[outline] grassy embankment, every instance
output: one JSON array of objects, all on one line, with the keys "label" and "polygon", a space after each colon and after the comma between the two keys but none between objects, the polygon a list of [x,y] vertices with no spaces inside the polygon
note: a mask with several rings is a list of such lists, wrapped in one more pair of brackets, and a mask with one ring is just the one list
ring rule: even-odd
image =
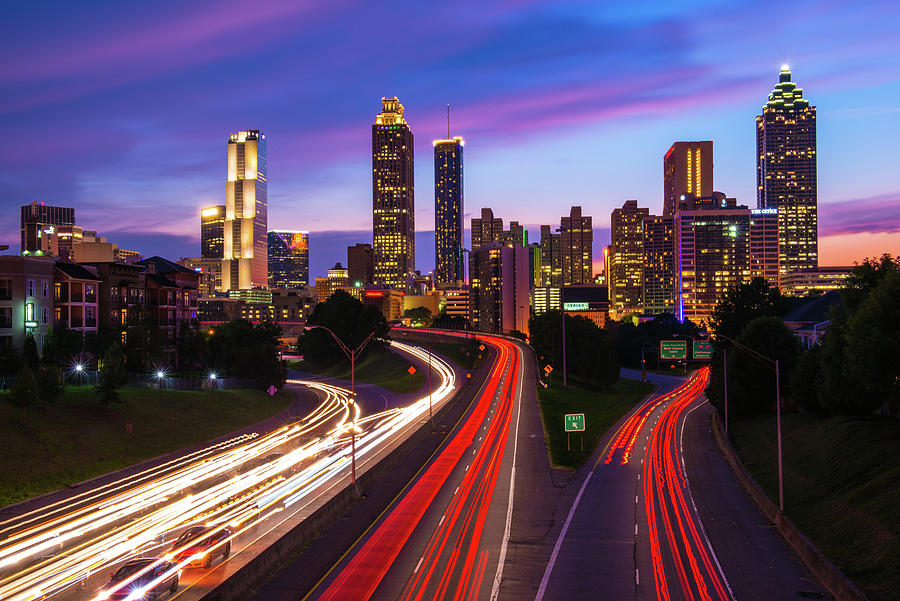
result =
[{"label": "grassy embankment", "polygon": [[[626,412],[653,390],[653,386],[648,383],[621,378],[608,390],[602,391],[568,377],[568,387],[564,388],[560,377],[554,377],[550,386],[545,389],[539,387],[538,392],[548,449],[552,465],[556,467],[575,469],[588,459],[603,436]],[[583,452],[581,448],[581,433],[570,433],[571,450],[567,450],[567,435],[564,430],[564,416],[568,413],[584,413],[586,430],[583,434]]]},{"label": "grassy embankment", "polygon": [[[383,346],[374,346],[356,366],[356,380],[385,388],[395,393],[408,393],[419,389],[424,385],[426,376],[417,368],[416,374],[410,375],[407,371],[411,365],[410,361],[404,357],[387,349]],[[350,381],[350,362],[346,360],[332,366],[320,366],[304,361],[288,361],[288,367],[295,369],[328,377],[344,379]]]},{"label": "grassy embankment", "polygon": [[[785,512],[834,564],[874,601],[900,600],[900,571],[897,563],[900,556],[900,424],[896,421],[882,418],[818,417],[794,414],[783,416],[783,446]],[[730,428],[732,439],[747,469],[772,499],[777,499],[776,428],[774,416],[743,420],[733,420]]]},{"label": "grassy embankment", "polygon": [[[182,391],[158,391],[146,388],[124,388],[119,392],[123,401],[106,408],[99,403],[91,386],[69,387],[59,401],[47,409],[29,407],[24,424],[22,409],[11,404],[6,393],[0,393],[0,484],[0,507],[23,500],[173,451],[206,441],[264,420],[288,406],[292,400],[290,393],[277,393],[274,398],[256,390]],[[132,424],[132,434],[126,433],[126,423]]]}]

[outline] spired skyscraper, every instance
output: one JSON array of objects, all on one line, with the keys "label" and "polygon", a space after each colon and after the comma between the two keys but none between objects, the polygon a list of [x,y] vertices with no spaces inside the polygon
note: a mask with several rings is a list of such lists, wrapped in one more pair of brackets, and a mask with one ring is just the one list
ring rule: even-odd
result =
[{"label": "spired skyscraper", "polygon": [[757,207],[761,209],[778,209],[779,259],[781,273],[818,269],[817,234],[817,183],[816,110],[803,95],[802,90],[792,82],[789,66],[783,65],[779,80],[762,111],[756,118],[757,132]]},{"label": "spired skyscraper", "polygon": [[222,285],[224,290],[262,288],[267,287],[267,160],[265,135],[255,129],[231,134],[228,143],[228,162],[226,189],[226,203],[224,229]]},{"label": "spired skyscraper", "polygon": [[464,207],[463,184],[463,153],[464,141],[460,136],[448,139],[434,141],[435,219],[435,265],[434,280],[436,284],[455,284],[464,281],[463,242],[463,223]]},{"label": "spired skyscraper", "polygon": [[374,283],[400,289],[411,287],[415,264],[414,171],[414,141],[412,132],[403,115],[405,109],[396,98],[382,98],[383,111],[377,116],[372,128],[373,186],[373,235]]}]

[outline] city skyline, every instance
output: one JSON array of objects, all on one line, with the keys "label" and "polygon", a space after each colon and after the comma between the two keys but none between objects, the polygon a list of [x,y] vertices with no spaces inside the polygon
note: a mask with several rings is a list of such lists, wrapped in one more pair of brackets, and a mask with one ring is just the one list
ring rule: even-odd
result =
[{"label": "city skyline", "polygon": [[[170,25],[154,18],[129,20],[110,10],[90,43],[69,53],[75,42],[35,8],[13,7],[31,43],[11,37],[12,59],[3,69],[9,90],[0,113],[5,130],[22,141],[1,167],[4,242],[16,247],[14,208],[35,200],[78,209],[79,219],[122,245],[151,254],[199,255],[198,211],[222,203],[221,133],[259,127],[270,138],[270,228],[311,231],[311,272],[318,275],[342,256],[341,245],[371,241],[369,128],[372,104],[383,96],[401,96],[420,139],[415,149],[420,166],[432,163],[430,140],[443,135],[446,103],[454,106],[454,132],[467,138],[467,223],[484,205],[527,226],[534,240],[541,223],[554,223],[567,207],[578,204],[595,217],[594,270],[598,270],[610,211],[631,197],[652,208],[662,204],[662,157],[674,140],[713,140],[716,148],[716,188],[751,206],[755,197],[754,121],[786,61],[818,106],[820,264],[845,264],[900,246],[900,211],[890,162],[900,71],[889,58],[897,48],[887,24],[898,10],[887,3],[854,8],[837,5],[808,14],[803,4],[780,5],[781,19],[751,38],[743,28],[755,11],[712,5],[641,12],[609,7],[594,11],[582,6],[538,3],[527,7],[496,8],[468,24],[456,13],[434,13],[428,21],[459,25],[466,34],[450,47],[437,48],[419,36],[391,51],[408,74],[367,73],[343,51],[317,65],[300,64],[298,70],[321,77],[322,69],[347,66],[347,83],[310,92],[309,102],[327,101],[315,127],[291,109],[297,87],[286,81],[286,67],[299,52],[296,32],[310,32],[309,19],[361,30],[365,14],[348,21],[341,10],[272,5],[253,18],[273,29],[271,42],[254,44],[240,61],[275,57],[264,70],[273,78],[260,105],[243,93],[223,96],[216,76],[234,57],[228,34],[246,25],[224,17],[196,35],[183,28],[168,32],[166,53],[130,49],[139,68],[127,72],[111,50],[137,34],[151,41]],[[433,268],[433,250],[418,243],[434,222],[433,205],[423,201],[418,206],[416,267],[425,272]],[[708,36],[687,27],[697,10],[704,11],[705,28],[718,27],[722,35]],[[99,7],[70,14],[69,24],[88,28]],[[638,52],[627,42],[653,32],[660,40]],[[537,48],[516,43],[516,34],[543,33]],[[834,32],[866,26],[865,44]],[[433,172],[419,167],[419,189],[433,190]],[[616,51],[593,40],[603,32],[629,50]],[[608,157],[585,151],[625,138]],[[67,55],[66,71],[43,61],[49,55]],[[589,75],[567,65],[574,56],[587,59]],[[719,52],[723,37],[739,52]],[[179,153],[160,150],[177,138]],[[789,23],[792,34],[786,42],[778,34]],[[423,56],[410,51],[413,44],[428,46]],[[470,70],[460,82],[447,75]],[[55,7],[54,14],[66,16],[67,7]],[[41,52],[18,55],[38,44]],[[184,48],[200,49],[185,59]],[[416,10],[407,19],[426,17]]]}]

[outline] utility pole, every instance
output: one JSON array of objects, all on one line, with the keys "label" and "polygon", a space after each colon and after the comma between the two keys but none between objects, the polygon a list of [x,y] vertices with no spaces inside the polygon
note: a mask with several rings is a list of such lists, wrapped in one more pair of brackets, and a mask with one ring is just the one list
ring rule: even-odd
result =
[{"label": "utility pole", "polygon": [[562,366],[563,386],[567,388],[567,377],[566,354],[566,344],[565,321],[565,312],[561,310],[562,322]]},{"label": "utility pole", "polygon": [[729,422],[728,417],[728,398],[727,375],[727,349],[723,349],[723,357],[724,391],[724,404],[725,426],[725,431],[726,439],[728,436],[728,426]]}]

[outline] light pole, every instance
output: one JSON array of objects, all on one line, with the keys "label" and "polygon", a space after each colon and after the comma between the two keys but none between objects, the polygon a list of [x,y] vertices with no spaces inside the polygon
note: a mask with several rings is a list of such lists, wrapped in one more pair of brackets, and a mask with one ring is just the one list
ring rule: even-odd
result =
[{"label": "light pole", "polygon": [[[758,359],[773,367],[775,371],[776,391],[777,453],[778,480],[779,494],[779,514],[784,512],[783,469],[783,462],[781,412],[780,379],[780,364],[779,359],[772,359],[722,334],[716,334],[716,338],[721,337],[729,341],[739,348],[753,355]],[[725,385],[726,431],[727,432],[727,362],[723,368]],[[723,358],[726,351],[723,348]]]},{"label": "light pole", "polygon": [[[355,360],[359,355],[374,335],[374,330],[367,336],[359,346],[354,349],[350,349],[332,330],[324,326],[318,325],[306,325],[303,330],[308,330],[318,328],[327,331],[334,339],[337,343],[339,347],[351,361],[351,395],[354,404],[356,404],[355,397]],[[357,484],[356,479],[355,445],[356,423],[356,414],[354,410],[352,414],[351,443],[351,482],[355,488]]]},{"label": "light pole", "polygon": [[562,333],[562,365],[563,387],[567,387],[566,350],[565,319],[566,315],[562,305],[562,298],[560,299],[561,305],[560,307],[562,320],[562,325],[561,329]]}]

